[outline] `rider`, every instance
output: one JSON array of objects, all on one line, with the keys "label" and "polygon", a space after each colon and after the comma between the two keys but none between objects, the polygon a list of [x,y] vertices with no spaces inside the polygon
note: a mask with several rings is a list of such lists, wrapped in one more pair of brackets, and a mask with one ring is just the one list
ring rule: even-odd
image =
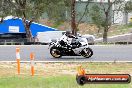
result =
[{"label": "rider", "polygon": [[71,44],[73,38],[75,38],[75,36],[70,32],[72,31],[66,31],[66,33],[59,39],[62,40],[69,45]]}]

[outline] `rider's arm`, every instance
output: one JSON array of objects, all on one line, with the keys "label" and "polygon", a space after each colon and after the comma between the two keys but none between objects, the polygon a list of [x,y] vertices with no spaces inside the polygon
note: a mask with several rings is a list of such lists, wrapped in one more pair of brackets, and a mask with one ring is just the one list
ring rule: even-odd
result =
[{"label": "rider's arm", "polygon": [[62,40],[65,42],[67,42],[68,41],[68,37],[65,35],[64,35],[59,39]]}]

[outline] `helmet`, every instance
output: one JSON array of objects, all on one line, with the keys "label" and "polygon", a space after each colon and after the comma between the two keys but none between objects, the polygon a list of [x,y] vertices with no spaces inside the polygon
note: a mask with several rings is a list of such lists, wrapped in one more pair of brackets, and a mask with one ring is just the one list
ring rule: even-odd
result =
[{"label": "helmet", "polygon": [[66,36],[70,36],[72,34],[71,31],[66,31]]}]

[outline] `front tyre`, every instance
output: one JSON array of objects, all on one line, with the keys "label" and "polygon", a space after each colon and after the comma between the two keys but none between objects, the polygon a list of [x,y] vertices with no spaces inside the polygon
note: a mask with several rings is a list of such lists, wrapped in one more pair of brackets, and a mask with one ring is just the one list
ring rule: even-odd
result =
[{"label": "front tyre", "polygon": [[87,49],[83,50],[81,55],[86,58],[90,58],[93,54],[93,52],[91,48],[85,48]]},{"label": "front tyre", "polygon": [[51,47],[50,50],[50,54],[55,58],[60,58],[62,56],[60,50],[56,47]]}]

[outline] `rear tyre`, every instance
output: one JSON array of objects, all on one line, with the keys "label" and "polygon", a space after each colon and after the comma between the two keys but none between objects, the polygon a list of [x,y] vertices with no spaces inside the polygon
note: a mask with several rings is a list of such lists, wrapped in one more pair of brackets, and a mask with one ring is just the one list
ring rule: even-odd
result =
[{"label": "rear tyre", "polygon": [[91,48],[86,48],[86,51],[83,50],[81,55],[86,58],[90,58],[93,54],[93,52]]},{"label": "rear tyre", "polygon": [[54,58],[58,58],[62,57],[60,50],[56,47],[51,47],[50,49],[50,53]]}]

